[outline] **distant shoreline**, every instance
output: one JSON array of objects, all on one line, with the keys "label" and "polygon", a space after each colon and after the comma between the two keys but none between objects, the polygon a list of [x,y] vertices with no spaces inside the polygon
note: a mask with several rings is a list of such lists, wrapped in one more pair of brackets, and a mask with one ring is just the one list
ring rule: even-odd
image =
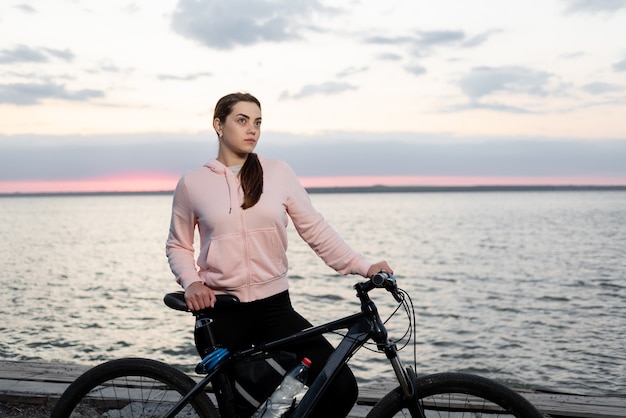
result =
[{"label": "distant shoreline", "polygon": [[[369,193],[421,193],[444,192],[520,192],[545,191],[626,191],[626,185],[526,185],[512,186],[508,185],[458,186],[380,186],[350,187],[319,187],[305,188],[311,194]],[[173,189],[163,191],[130,191],[108,192],[47,192],[25,193],[0,193],[0,197],[52,197],[75,196],[106,196],[129,195],[173,195]]]}]

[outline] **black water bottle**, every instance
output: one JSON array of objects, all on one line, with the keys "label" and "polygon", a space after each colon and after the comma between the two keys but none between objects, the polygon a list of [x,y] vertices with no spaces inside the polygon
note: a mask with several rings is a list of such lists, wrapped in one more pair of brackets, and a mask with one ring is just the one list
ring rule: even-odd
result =
[{"label": "black water bottle", "polygon": [[196,320],[194,332],[194,339],[197,351],[202,359],[212,352],[217,347],[215,338],[212,331],[212,325],[213,321],[211,318],[204,316],[198,316]]}]

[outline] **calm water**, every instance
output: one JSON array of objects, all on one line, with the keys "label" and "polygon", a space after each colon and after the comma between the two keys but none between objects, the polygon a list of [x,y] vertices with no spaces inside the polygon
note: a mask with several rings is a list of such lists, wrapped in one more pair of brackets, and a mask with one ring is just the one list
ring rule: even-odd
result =
[{"label": "calm water", "polygon": [[[584,393],[626,393],[626,192],[584,192],[501,192],[311,195],[316,206],[351,245],[374,260],[387,259],[395,269],[399,285],[411,294],[416,308],[418,321],[418,373],[454,370],[476,372],[512,385]],[[170,214],[171,196],[139,196],[27,197],[0,199],[0,358],[4,359],[37,360],[93,364],[123,356],[142,356],[160,359],[190,371],[197,362],[190,315],[170,310],[161,303],[164,293],[178,290],[163,254]],[[292,292],[295,307],[315,323],[332,320],[359,309],[352,287],[358,277],[341,277],[325,266],[291,229],[290,255]],[[389,380],[393,377],[382,355],[362,349],[350,363],[361,381]],[[406,317],[397,315],[390,322],[391,336],[400,337],[408,325]],[[391,312],[391,298],[383,291],[373,295],[383,312]],[[402,351],[406,362],[412,360],[412,349]]]}]

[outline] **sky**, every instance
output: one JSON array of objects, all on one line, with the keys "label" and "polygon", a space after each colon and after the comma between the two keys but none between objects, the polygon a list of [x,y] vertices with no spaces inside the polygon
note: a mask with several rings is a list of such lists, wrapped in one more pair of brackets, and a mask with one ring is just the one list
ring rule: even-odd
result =
[{"label": "sky", "polygon": [[369,185],[602,184],[626,185],[626,0],[452,0],[424,1],[228,0],[152,0],[148,2],[113,0],[4,0],[0,5],[0,193],[171,190],[180,176],[216,156],[217,142],[212,126],[213,106],[223,94],[246,90],[261,99],[264,123],[257,152],[265,157],[285,159],[307,186]]}]

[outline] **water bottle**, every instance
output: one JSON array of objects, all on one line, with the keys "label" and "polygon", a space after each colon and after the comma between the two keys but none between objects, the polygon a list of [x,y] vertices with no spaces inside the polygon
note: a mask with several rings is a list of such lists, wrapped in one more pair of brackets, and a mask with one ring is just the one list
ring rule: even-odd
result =
[{"label": "water bottle", "polygon": [[295,396],[305,392],[303,390],[305,386],[306,379],[311,362],[308,358],[304,358],[299,364],[285,375],[282,382],[275,390],[269,398],[264,402],[253,416],[253,418],[278,418],[292,408],[296,401]]}]

